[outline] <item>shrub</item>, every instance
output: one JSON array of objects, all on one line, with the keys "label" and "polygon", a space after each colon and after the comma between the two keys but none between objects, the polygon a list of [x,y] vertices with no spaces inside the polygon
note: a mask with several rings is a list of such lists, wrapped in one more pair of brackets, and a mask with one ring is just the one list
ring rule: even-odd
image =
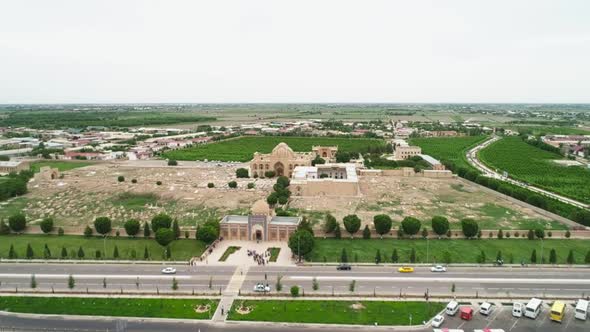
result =
[{"label": "shrub", "polygon": [[463,233],[467,238],[472,238],[477,235],[479,228],[478,224],[475,220],[468,218],[466,218],[461,220],[461,225]]},{"label": "shrub", "polygon": [[130,181],[134,184],[138,183],[137,182],[137,179],[133,179]]},{"label": "shrub", "polygon": [[552,232],[550,231],[549,232],[548,230],[547,235],[550,239],[552,236]]},{"label": "shrub", "polygon": [[343,218],[343,222],[344,226],[347,231],[351,236],[355,233],[360,229],[361,221],[357,215],[348,215]]},{"label": "shrub", "polygon": [[447,218],[442,216],[436,216],[432,217],[431,225],[433,232],[439,236],[446,234],[450,227],[449,222]]},{"label": "shrub", "polygon": [[368,225],[365,225],[365,227],[363,231],[363,239],[370,239],[371,235],[370,229],[369,229]]},{"label": "shrub", "polygon": [[54,222],[52,218],[50,217],[46,217],[41,221],[40,226],[41,229],[45,234],[49,233],[53,230],[54,226]]},{"label": "shrub", "polygon": [[568,229],[565,233],[565,237],[569,239],[571,237],[571,233]]},{"label": "shrub", "polygon": [[278,194],[275,192],[273,192],[267,196],[267,203],[271,206],[273,206],[277,204],[278,202]]},{"label": "shrub", "polygon": [[268,178],[272,178],[276,175],[275,171],[266,171],[265,173],[264,171],[264,176]]},{"label": "shrub", "polygon": [[252,182],[251,182],[247,184],[247,188],[249,189],[253,189],[255,188],[255,184]]},{"label": "shrub", "polygon": [[111,230],[111,220],[107,217],[97,217],[94,222],[94,226],[96,230],[99,234],[104,235],[108,234]]},{"label": "shrub", "polygon": [[535,228],[534,234],[535,232],[535,237],[541,239],[545,238],[545,233],[543,229],[541,228],[537,228],[536,230]]},{"label": "shrub", "polygon": [[419,219],[412,217],[406,217],[402,220],[401,227],[403,229],[403,233],[412,236],[416,235],[420,230],[421,228],[421,222]]},{"label": "shrub", "polygon": [[235,181],[231,181],[228,183],[228,187],[231,188],[237,188],[237,182]]},{"label": "shrub", "polygon": [[290,289],[290,293],[292,297],[298,297],[299,295],[299,287],[297,286],[292,286]]},{"label": "shrub", "polygon": [[196,235],[196,239],[202,241],[206,243],[210,243],[214,241],[219,237],[219,223],[216,221],[210,221],[205,223],[201,226],[197,228]]},{"label": "shrub", "polygon": [[123,182],[125,181],[125,177],[121,175],[117,177],[117,181],[119,182]]},{"label": "shrub", "polygon": [[162,181],[157,181],[156,184],[157,185],[159,186],[162,185]]},{"label": "shrub", "polygon": [[392,220],[388,215],[380,214],[382,215],[378,215],[374,216],[373,221],[374,226],[377,233],[382,236],[382,235],[386,234],[391,231],[392,225]]},{"label": "shrub", "polygon": [[61,227],[59,227],[58,230],[58,236],[63,236],[64,234],[64,229]]},{"label": "shrub", "polygon": [[504,235],[502,230],[500,229],[497,234],[497,238],[499,239],[503,239]]},{"label": "shrub", "polygon": [[534,240],[534,232],[532,229],[528,231],[527,236],[529,240]]},{"label": "shrub", "polygon": [[178,164],[179,163],[175,160],[173,159],[169,159],[171,160],[168,160],[167,165],[170,166],[177,166]]},{"label": "shrub", "polygon": [[84,236],[88,238],[92,236],[93,234],[93,229],[88,225],[86,225],[84,232]]},{"label": "shrub", "polygon": [[170,228],[172,224],[172,218],[166,214],[162,213],[160,213],[152,218],[151,225],[151,229],[155,232],[162,228]]},{"label": "shrub", "polygon": [[155,233],[155,238],[158,244],[159,244],[164,247],[168,246],[174,239],[175,237],[174,233],[171,229],[167,228],[159,228]]},{"label": "shrub", "polygon": [[208,189],[209,188],[214,188],[215,187],[214,183],[210,182],[207,184]]},{"label": "shrub", "polygon": [[2,220],[0,220],[0,235],[6,235],[10,234],[10,229],[8,225]]},{"label": "shrub", "polygon": [[21,213],[19,213],[9,217],[8,222],[10,228],[13,232],[17,232],[18,233],[23,231],[26,227],[26,223],[27,223],[25,215]]},{"label": "shrub", "polygon": [[325,218],[324,229],[325,233],[331,233],[335,231],[338,226],[338,223],[335,217],[330,214],[327,214]]},{"label": "shrub", "polygon": [[140,223],[138,220],[134,219],[130,219],[125,222],[124,227],[125,230],[127,235],[134,237],[135,236],[139,233],[140,229]]},{"label": "shrub", "polygon": [[238,168],[236,171],[236,177],[239,178],[248,178],[249,176],[249,174],[248,169],[244,168]]}]

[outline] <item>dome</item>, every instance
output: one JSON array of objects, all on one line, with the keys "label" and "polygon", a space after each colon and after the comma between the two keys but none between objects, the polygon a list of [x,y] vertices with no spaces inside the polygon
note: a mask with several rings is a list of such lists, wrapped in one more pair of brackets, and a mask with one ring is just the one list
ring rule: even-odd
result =
[{"label": "dome", "polygon": [[253,215],[266,215],[266,216],[270,215],[270,207],[266,201],[264,200],[257,200],[253,205],[251,209],[252,216]]},{"label": "dome", "polygon": [[272,154],[273,156],[290,158],[294,157],[294,153],[292,149],[285,143],[281,142],[272,150]]}]

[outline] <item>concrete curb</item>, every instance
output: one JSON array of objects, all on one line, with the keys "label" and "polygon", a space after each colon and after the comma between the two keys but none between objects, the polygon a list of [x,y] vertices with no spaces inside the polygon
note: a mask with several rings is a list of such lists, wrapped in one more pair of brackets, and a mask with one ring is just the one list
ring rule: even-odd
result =
[{"label": "concrete curb", "polygon": [[106,264],[149,265],[184,265],[189,266],[188,261],[161,261],[125,260],[75,260],[67,259],[63,260],[55,259],[8,259],[0,258],[0,263],[18,263],[27,264],[31,263],[56,264],[65,264],[82,265],[87,264],[89,265]]}]

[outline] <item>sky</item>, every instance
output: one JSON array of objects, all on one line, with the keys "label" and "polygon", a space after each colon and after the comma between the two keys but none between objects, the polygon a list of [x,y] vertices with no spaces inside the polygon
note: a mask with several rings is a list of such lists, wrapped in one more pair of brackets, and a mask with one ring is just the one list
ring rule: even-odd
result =
[{"label": "sky", "polygon": [[0,103],[233,103],[246,102],[277,103],[345,102],[398,103],[476,102],[590,103],[590,0],[501,0],[489,1],[467,0],[398,1],[394,0],[277,0],[209,1],[51,0],[0,1]]}]

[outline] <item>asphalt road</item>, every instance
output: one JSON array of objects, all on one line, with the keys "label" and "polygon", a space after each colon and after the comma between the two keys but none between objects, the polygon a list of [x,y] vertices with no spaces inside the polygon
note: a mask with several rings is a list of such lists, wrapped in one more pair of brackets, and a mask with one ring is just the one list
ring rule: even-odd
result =
[{"label": "asphalt road", "polygon": [[[254,266],[249,269],[241,289],[243,295],[251,293],[254,285],[260,282],[269,284],[274,292],[277,277],[281,275],[285,292],[290,286],[297,285],[303,288],[307,294],[315,293],[324,295],[339,294],[350,295],[349,286],[353,279],[356,285],[354,295],[422,295],[427,291],[432,296],[450,296],[453,283],[457,295],[486,297],[547,296],[568,297],[575,298],[590,295],[590,269],[582,268],[544,268],[450,267],[447,273],[432,273],[428,267],[416,267],[414,273],[399,273],[394,267],[353,267],[352,271],[337,271],[334,266],[284,267]],[[106,278],[107,290],[152,293],[156,291],[170,291],[173,277],[178,281],[179,292],[216,293],[225,288],[236,270],[235,266],[175,266],[178,272],[174,275],[161,275],[162,265],[127,265],[67,264],[1,263],[0,268],[0,291],[30,290],[31,275],[35,274],[38,290],[68,291],[67,281],[70,274],[75,278],[76,286],[75,291],[87,290],[96,292],[105,291],[104,282]],[[319,290],[314,292],[312,286],[314,277],[319,285]]]}]

